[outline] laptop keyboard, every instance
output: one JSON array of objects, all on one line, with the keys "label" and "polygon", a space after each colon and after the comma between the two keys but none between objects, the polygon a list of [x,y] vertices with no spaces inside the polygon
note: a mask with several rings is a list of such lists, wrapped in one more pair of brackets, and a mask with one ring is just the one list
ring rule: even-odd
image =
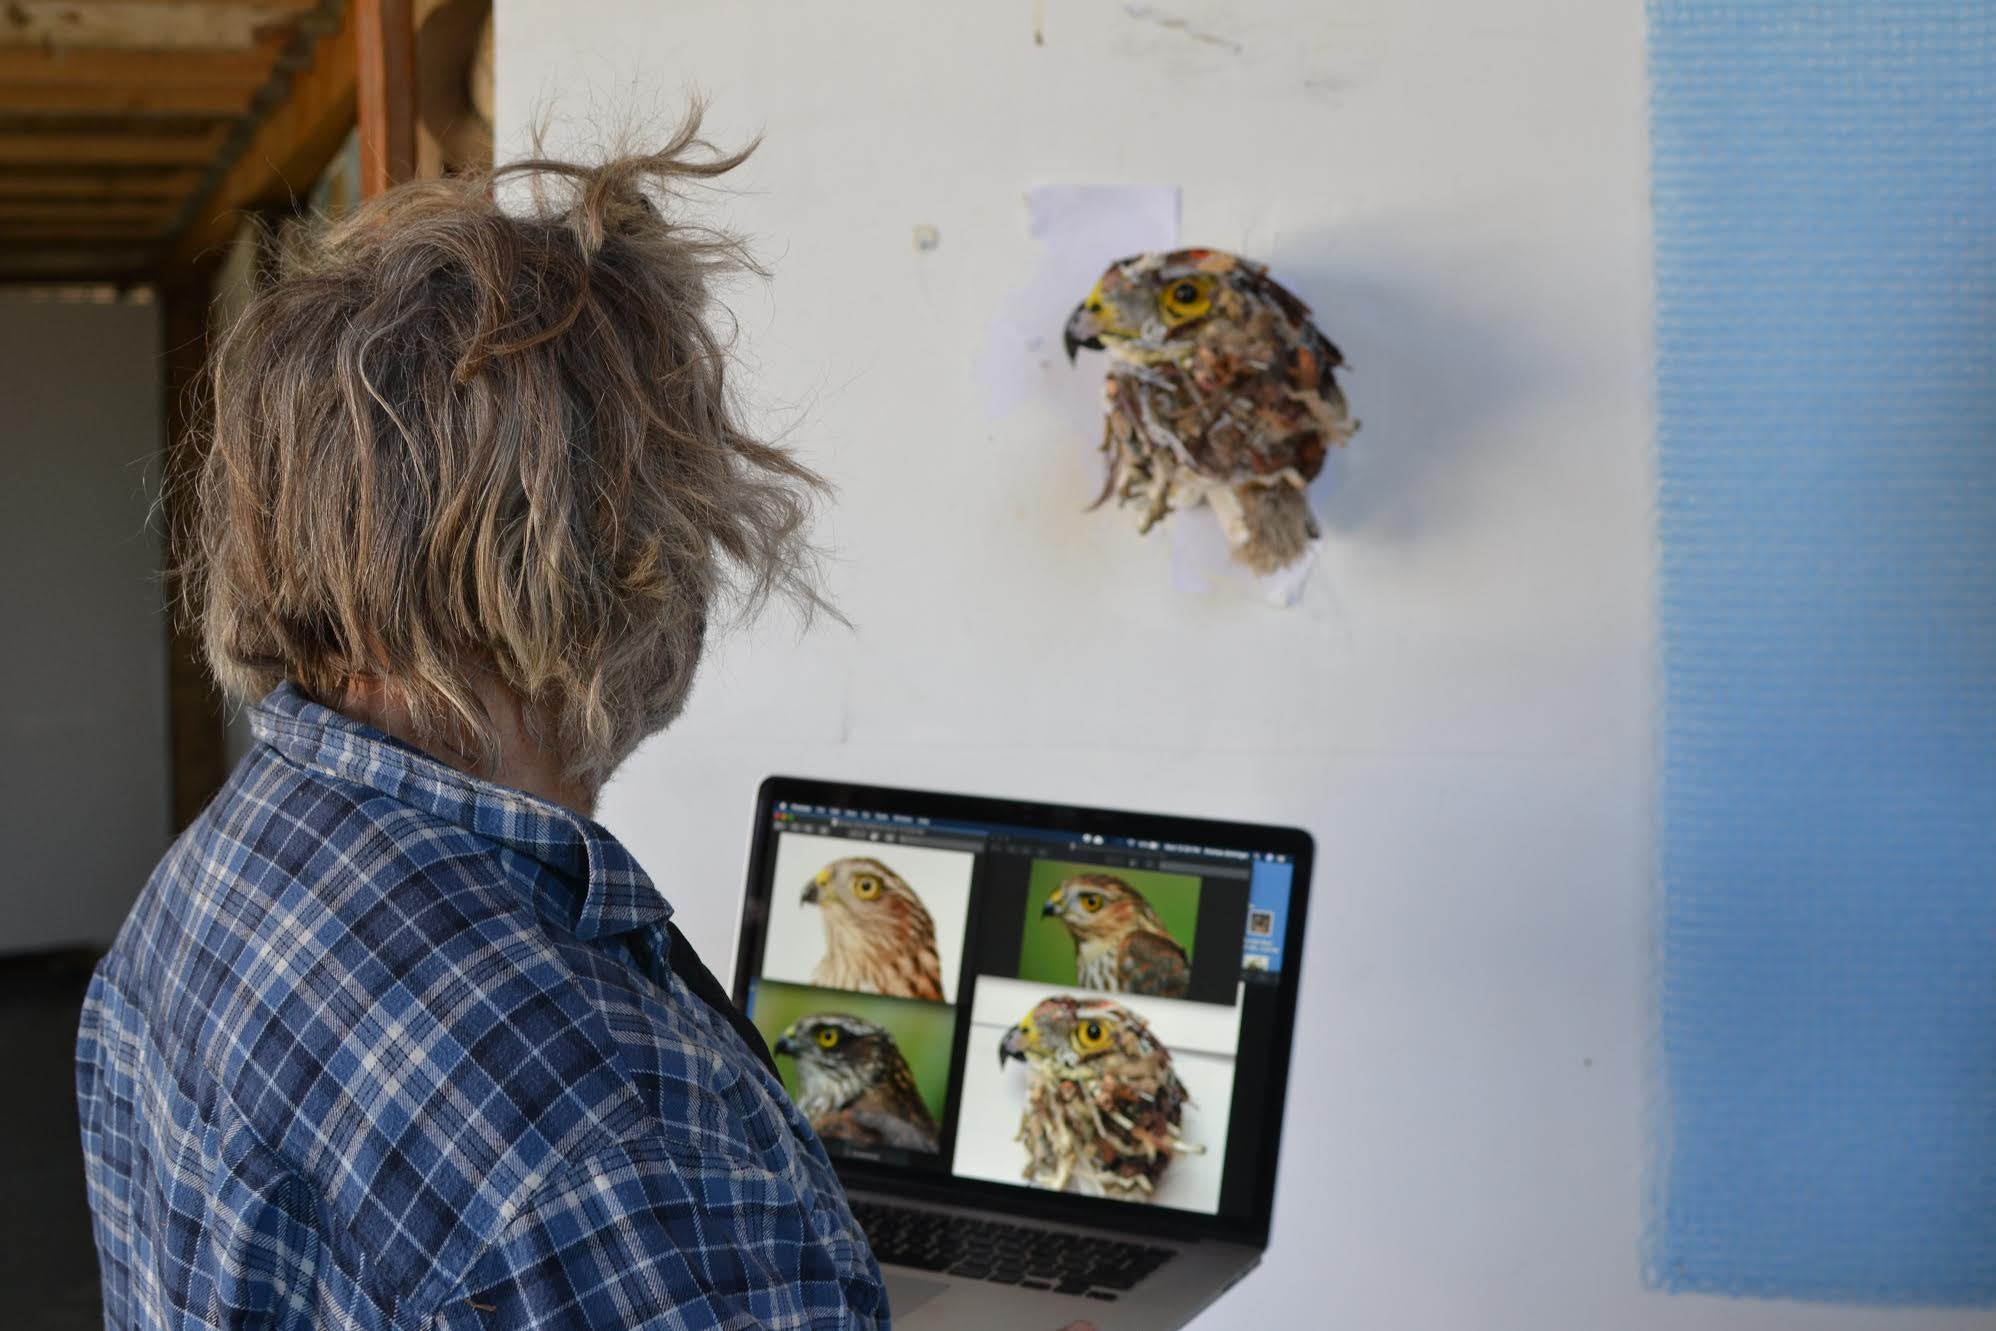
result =
[{"label": "laptop keyboard", "polygon": [[852,1198],[850,1207],[880,1262],[993,1282],[1113,1301],[1176,1254],[1172,1249],[1022,1226],[992,1219],[962,1217]]}]

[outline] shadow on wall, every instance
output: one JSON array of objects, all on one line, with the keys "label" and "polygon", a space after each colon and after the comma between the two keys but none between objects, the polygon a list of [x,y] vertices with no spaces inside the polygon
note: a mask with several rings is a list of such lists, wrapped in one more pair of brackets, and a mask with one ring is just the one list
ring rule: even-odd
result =
[{"label": "shadow on wall", "polygon": [[[1499,262],[1453,249],[1445,255],[1413,253],[1390,225],[1372,224],[1282,235],[1273,253],[1254,255],[1306,302],[1348,363],[1339,376],[1362,428],[1346,448],[1334,452],[1308,493],[1327,534],[1382,544],[1418,544],[1468,519],[1484,504],[1489,482],[1508,461],[1496,447],[1506,436],[1490,427],[1556,394],[1558,378],[1580,386],[1586,367],[1561,367],[1522,341],[1524,324],[1486,295],[1482,306],[1468,295],[1471,273],[1487,275]],[[1420,292],[1463,289],[1460,306],[1423,303]],[[1459,289],[1435,281],[1436,270],[1463,269]]]}]

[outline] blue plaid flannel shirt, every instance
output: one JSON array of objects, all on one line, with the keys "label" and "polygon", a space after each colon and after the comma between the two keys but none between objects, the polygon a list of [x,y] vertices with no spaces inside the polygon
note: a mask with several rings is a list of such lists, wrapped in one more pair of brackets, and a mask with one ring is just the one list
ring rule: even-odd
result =
[{"label": "blue plaid flannel shirt", "polygon": [[821,1146],[760,1059],[666,965],[668,907],[630,855],[601,827],[560,807],[459,773],[284,686],[253,713],[259,745],[155,871],[91,987],[80,1030],[78,1076],[87,1174],[109,1326],[130,1328],[870,1328],[889,1322],[881,1276]]}]

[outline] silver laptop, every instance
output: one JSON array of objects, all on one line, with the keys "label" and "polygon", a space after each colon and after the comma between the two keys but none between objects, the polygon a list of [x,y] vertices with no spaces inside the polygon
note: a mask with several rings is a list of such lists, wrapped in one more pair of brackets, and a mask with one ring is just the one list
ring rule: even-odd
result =
[{"label": "silver laptop", "polygon": [[1104,1331],[1162,1331],[1183,1326],[1257,1265],[1268,1238],[1313,846],[1303,830],[774,777],[760,789],[734,995],[770,1044],[787,1087],[825,1142],[886,1275],[896,1327],[905,1331],[1054,1328],[1085,1319]]}]

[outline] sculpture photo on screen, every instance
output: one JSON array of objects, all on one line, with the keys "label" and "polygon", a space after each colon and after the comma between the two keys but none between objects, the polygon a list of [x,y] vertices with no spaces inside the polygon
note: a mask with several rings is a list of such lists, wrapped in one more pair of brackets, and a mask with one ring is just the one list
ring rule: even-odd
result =
[{"label": "sculpture photo on screen", "polygon": [[786,832],[778,840],[763,975],[787,982],[944,1003],[953,1002],[962,959],[974,856],[968,853],[842,837]]},{"label": "sculpture photo on screen", "polygon": [[1212,1214],[1218,1210],[1239,1033],[1239,1007],[1063,987],[983,975],[975,986],[953,1165],[962,1176]]},{"label": "sculpture photo on screen", "polygon": [[825,1141],[933,1153],[939,1150],[956,1012],[946,1005],[762,980],[753,988],[750,1016],[776,1056],[785,1089]]},{"label": "sculpture photo on screen", "polygon": [[1016,973],[1019,979],[1099,990],[1184,998],[1188,992],[1201,886],[1197,876],[1046,860],[1034,861],[1026,895],[1026,918]]}]

